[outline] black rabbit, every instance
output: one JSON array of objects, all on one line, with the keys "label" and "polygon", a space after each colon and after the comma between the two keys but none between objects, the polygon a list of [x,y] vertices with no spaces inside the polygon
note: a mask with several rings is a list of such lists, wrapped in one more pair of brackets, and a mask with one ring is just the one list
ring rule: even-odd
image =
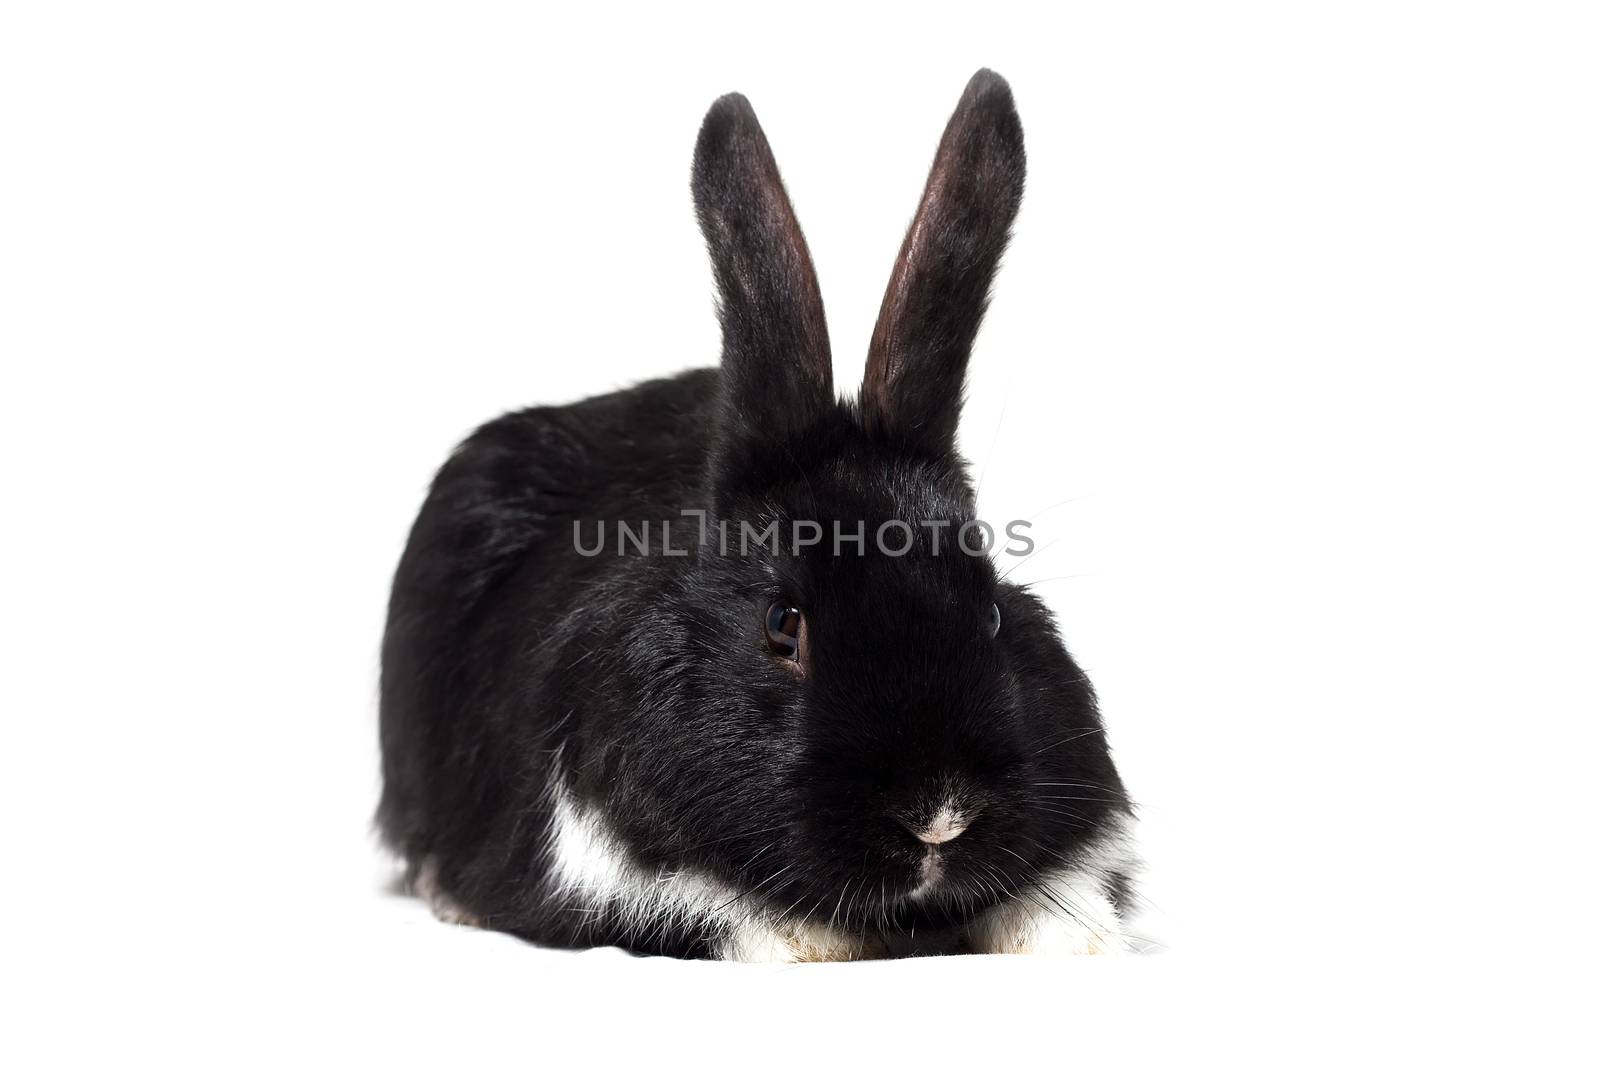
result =
[{"label": "black rabbit", "polygon": [[1000,578],[987,552],[970,550],[975,494],[954,444],[966,364],[1024,187],[1023,136],[1008,85],[994,72],[973,76],[942,138],[922,200],[894,266],[857,401],[835,398],[826,323],[813,266],[764,134],[744,97],[725,95],[708,111],[695,148],[692,189],[721,294],[722,364],[573,404],[507,414],[476,431],[439,471],[397,570],[382,652],[380,829],[438,915],[561,946],[617,945],[647,953],[746,960],[846,959],[919,950],[1111,952],[1126,948],[1130,808],[1107,747],[1093,692],[1037,598]]}]

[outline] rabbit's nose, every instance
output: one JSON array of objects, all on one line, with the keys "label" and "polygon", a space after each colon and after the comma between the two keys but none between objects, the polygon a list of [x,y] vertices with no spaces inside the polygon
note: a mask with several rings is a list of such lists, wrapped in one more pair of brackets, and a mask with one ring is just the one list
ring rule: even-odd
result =
[{"label": "rabbit's nose", "polygon": [[920,841],[930,845],[940,845],[952,840],[964,832],[976,816],[977,811],[961,810],[947,803],[940,806],[931,816],[912,820],[897,815],[895,819]]}]

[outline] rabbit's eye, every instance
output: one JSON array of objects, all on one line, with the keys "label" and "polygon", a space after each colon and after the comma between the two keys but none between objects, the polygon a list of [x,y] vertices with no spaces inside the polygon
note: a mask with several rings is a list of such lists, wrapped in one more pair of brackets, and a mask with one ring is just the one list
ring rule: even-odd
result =
[{"label": "rabbit's eye", "polygon": [[769,652],[785,659],[798,660],[804,627],[803,613],[799,609],[783,602],[775,602],[768,607],[766,615],[766,637]]},{"label": "rabbit's eye", "polygon": [[1001,624],[1001,617],[1000,610],[997,603],[991,604],[988,621],[988,631],[991,637],[996,636],[1000,630]]}]

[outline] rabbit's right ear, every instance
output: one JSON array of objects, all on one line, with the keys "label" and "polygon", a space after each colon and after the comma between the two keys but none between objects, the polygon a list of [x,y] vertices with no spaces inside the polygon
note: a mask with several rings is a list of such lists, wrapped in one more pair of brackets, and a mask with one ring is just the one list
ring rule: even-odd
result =
[{"label": "rabbit's right ear", "polygon": [[811,258],[767,141],[747,99],[731,93],[714,102],[701,126],[694,157],[692,185],[697,215],[708,246],[718,286],[722,335],[723,419],[745,437],[777,439],[813,423],[834,404],[830,348],[822,302]]}]

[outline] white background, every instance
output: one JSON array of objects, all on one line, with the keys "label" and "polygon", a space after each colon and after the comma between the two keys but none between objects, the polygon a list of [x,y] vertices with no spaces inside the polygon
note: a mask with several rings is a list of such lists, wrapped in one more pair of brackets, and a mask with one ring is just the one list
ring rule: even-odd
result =
[{"label": "white background", "polygon": [[[1595,22],[1582,4],[850,5],[611,8],[576,17],[533,5],[10,3],[0,15],[0,353],[4,360],[3,744],[5,1041],[37,1061],[146,1050],[170,1057],[564,1061],[582,1051],[830,1061],[883,1051],[905,1059],[1316,1059],[1356,1050],[1377,1059],[1523,1054],[1549,1062],[1593,1057],[1595,847],[1597,326],[1600,232]],[[384,893],[389,867],[373,846],[376,662],[388,579],[430,475],[456,440],[503,409],[578,398],[716,358],[709,273],[688,200],[689,154],[703,109],[722,91],[745,91],[766,127],[810,241],[827,300],[840,388],[854,388],[884,282],[944,122],[971,71],[987,64],[1011,80],[1029,141],[1029,192],[976,356],[963,437],[989,518],[1037,517],[1042,548],[1016,575],[1037,581],[1101,692],[1114,749],[1143,814],[1157,955],[1123,960],[964,959],[769,970],[549,951],[433,923],[418,903]]]}]

